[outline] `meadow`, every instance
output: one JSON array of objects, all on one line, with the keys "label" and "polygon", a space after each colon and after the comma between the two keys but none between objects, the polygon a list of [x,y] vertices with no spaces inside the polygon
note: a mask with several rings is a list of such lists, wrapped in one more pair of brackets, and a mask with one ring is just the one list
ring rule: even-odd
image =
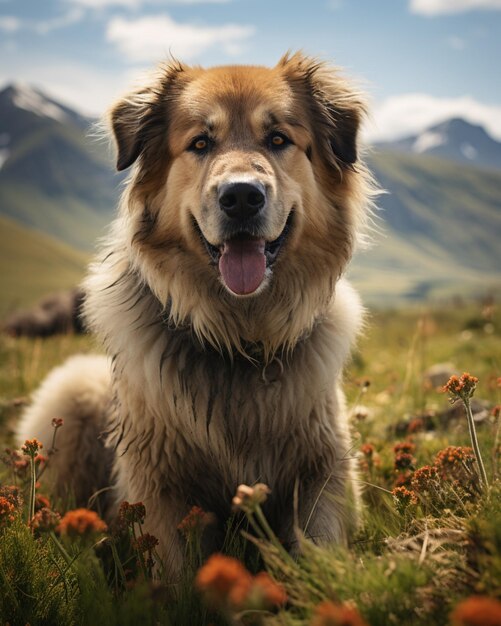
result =
[{"label": "meadow", "polygon": [[[12,450],[12,432],[23,406],[46,373],[72,353],[99,350],[92,338],[67,336],[39,340],[0,338],[0,560],[0,622],[12,625],[63,624],[167,624],[175,626],[239,624],[337,626],[437,625],[478,626],[501,625],[501,484],[499,480],[501,379],[501,311],[490,301],[468,303],[458,300],[447,304],[370,312],[365,330],[344,377],[353,432],[353,455],[358,457],[363,508],[360,527],[354,528],[349,548],[316,546],[299,533],[300,555],[292,559],[268,526],[260,506],[268,494],[265,486],[244,487],[237,493],[235,518],[228,526],[223,553],[204,561],[199,544],[204,532],[210,532],[211,514],[195,508],[178,528],[186,540],[186,569],[178,585],[166,583],[155,552],[155,538],[142,532],[142,522],[148,514],[139,503],[123,504],[118,521],[107,528],[96,512],[74,512],[71,500],[56,500],[51,493],[49,451],[27,446],[24,453]],[[449,393],[440,390],[451,374],[465,372],[479,379],[472,386],[471,406],[486,476],[484,480],[472,444],[463,401],[449,402]]]}]

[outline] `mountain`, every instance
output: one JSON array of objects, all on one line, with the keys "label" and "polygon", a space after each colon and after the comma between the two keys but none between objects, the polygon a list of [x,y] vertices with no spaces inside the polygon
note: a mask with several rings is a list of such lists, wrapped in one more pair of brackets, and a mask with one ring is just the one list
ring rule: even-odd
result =
[{"label": "mountain", "polygon": [[440,157],[471,165],[492,168],[501,168],[501,143],[493,139],[482,126],[472,124],[460,118],[453,118],[431,127],[419,134],[407,137],[391,142],[384,142],[377,144],[377,148],[393,150],[406,153]]},{"label": "mountain", "polygon": [[116,203],[120,178],[114,174],[106,148],[89,137],[93,121],[62,105],[34,88],[11,84],[0,92],[0,214],[16,220],[27,226],[37,229],[79,248],[90,248],[95,238],[104,228]]},{"label": "mountain", "polygon": [[369,164],[380,186],[385,192],[378,198],[372,247],[357,254],[352,266],[351,275],[366,297],[373,301],[383,302],[395,298],[415,299],[456,294],[481,294],[501,288],[501,249],[499,243],[501,232],[501,171],[472,167],[436,157],[401,153],[391,150],[374,151]]}]

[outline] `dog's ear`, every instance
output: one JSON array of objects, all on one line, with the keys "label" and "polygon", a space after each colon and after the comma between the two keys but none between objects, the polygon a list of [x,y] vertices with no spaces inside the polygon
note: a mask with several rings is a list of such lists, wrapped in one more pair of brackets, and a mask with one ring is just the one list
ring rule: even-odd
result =
[{"label": "dog's ear", "polygon": [[280,60],[278,65],[282,70],[293,91],[300,100],[302,106],[311,112],[312,128],[317,144],[328,163],[339,168],[353,165],[358,159],[358,133],[361,122],[366,113],[366,105],[360,93],[353,89],[337,70],[324,63],[299,53],[287,55]]},{"label": "dog's ear", "polygon": [[161,135],[162,129],[167,127],[168,113],[168,106],[176,90],[172,87],[178,76],[187,69],[177,61],[173,61],[166,66],[159,68],[157,76],[150,86],[134,92],[116,103],[109,113],[109,119],[117,149],[117,170],[121,171],[131,166],[138,158],[150,140]]}]

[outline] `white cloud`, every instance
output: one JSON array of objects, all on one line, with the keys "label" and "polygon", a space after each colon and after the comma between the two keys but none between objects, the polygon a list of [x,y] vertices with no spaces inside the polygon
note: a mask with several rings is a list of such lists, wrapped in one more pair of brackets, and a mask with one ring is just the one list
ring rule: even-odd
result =
[{"label": "white cloud", "polygon": [[482,125],[494,137],[501,141],[501,106],[489,105],[480,102],[469,96],[465,96],[457,98],[438,98],[427,94],[411,93],[390,97],[374,108],[373,117],[374,122],[366,130],[366,136],[369,141],[392,140],[418,133],[428,127],[453,117],[461,117],[472,123]]},{"label": "white cloud", "polygon": [[12,33],[17,31],[21,27],[21,23],[19,19],[13,16],[0,16],[0,30],[8,33]]},{"label": "white cloud", "polygon": [[77,8],[75,8],[70,10],[66,13],[58,17],[53,18],[34,23],[33,28],[40,34],[44,35],[54,30],[67,27],[82,20],[84,16],[84,10]]},{"label": "white cloud", "polygon": [[254,28],[250,26],[231,24],[216,26],[200,26],[195,24],[177,23],[164,13],[163,15],[149,16],[130,20],[120,17],[112,18],[108,24],[106,35],[108,41],[114,44],[127,59],[134,62],[148,62],[161,60],[170,53],[183,59],[192,59],[214,45],[220,46],[227,54],[232,56],[239,53],[242,48],[242,41],[250,37],[254,32]]},{"label": "white cloud", "polygon": [[501,0],[410,0],[409,9],[414,13],[432,17],[439,15],[459,13],[474,10],[501,10]]}]

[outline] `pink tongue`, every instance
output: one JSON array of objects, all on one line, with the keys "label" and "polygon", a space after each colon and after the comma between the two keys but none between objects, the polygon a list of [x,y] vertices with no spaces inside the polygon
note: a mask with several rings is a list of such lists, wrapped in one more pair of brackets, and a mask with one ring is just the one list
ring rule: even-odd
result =
[{"label": "pink tongue", "polygon": [[253,293],[261,284],[264,278],[266,268],[265,247],[265,241],[262,239],[236,239],[225,242],[219,262],[219,270],[227,287],[236,294],[241,295]]}]

